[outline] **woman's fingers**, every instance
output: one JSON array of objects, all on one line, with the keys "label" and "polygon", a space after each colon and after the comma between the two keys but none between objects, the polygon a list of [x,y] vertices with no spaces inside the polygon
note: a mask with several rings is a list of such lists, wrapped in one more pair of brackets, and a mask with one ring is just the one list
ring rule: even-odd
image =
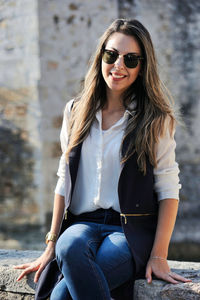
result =
[{"label": "woman's fingers", "polygon": [[35,274],[34,278],[34,282],[37,283],[40,276],[41,272],[39,272],[39,269]]},{"label": "woman's fingers", "polygon": [[44,265],[40,265],[40,266],[36,273],[35,274],[34,281],[35,283],[38,282],[39,276],[40,278],[41,273],[43,270],[45,266]]},{"label": "woman's fingers", "polygon": [[37,270],[39,267],[38,263],[37,265],[35,264],[27,264],[25,268],[25,265],[21,265],[21,268],[19,265],[17,269],[25,269],[19,276],[17,279],[17,281],[19,281],[26,275]]},{"label": "woman's fingers", "polygon": [[17,279],[17,281],[20,281],[23,277],[31,272],[31,268],[28,268],[26,269],[21,273]]},{"label": "woman's fingers", "polygon": [[24,269],[29,267],[30,265],[30,263],[26,263],[28,264],[24,264],[13,266],[14,269]]},{"label": "woman's fingers", "polygon": [[146,270],[146,275],[145,276],[147,280],[148,283],[151,283],[152,281],[152,270],[150,266],[148,264]]},{"label": "woman's fingers", "polygon": [[37,283],[41,274],[45,267],[46,266],[41,264],[39,268],[35,274],[34,278],[34,282]]},{"label": "woman's fingers", "polygon": [[162,274],[158,277],[168,282],[175,284],[180,283],[168,274],[170,274],[170,272]]},{"label": "woman's fingers", "polygon": [[184,277],[175,273],[170,271],[171,272],[166,273],[156,274],[155,275],[160,278],[163,279],[168,282],[175,284],[182,282],[192,282],[192,280],[184,278]]},{"label": "woman's fingers", "polygon": [[169,276],[177,280],[184,282],[192,282],[192,280],[190,279],[188,279],[178,274],[173,272],[169,272],[169,274],[168,272]]}]

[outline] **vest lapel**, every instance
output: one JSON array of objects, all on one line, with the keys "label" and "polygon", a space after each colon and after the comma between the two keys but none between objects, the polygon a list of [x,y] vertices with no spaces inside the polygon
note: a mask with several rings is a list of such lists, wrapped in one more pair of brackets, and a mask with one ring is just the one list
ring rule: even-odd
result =
[{"label": "vest lapel", "polygon": [[76,180],[78,169],[80,158],[81,150],[82,146],[82,142],[79,144],[70,152],[69,157],[69,168],[71,180],[72,186],[71,190],[71,194],[72,196],[73,192]]}]

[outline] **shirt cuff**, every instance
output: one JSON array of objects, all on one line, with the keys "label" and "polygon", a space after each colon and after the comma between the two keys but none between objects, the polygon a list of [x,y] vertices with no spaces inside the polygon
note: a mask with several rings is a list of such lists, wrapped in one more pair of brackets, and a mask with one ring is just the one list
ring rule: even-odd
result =
[{"label": "shirt cuff", "polygon": [[[162,192],[157,192],[158,197],[158,201],[160,201],[166,199],[175,199],[179,200],[179,189],[173,189],[175,190],[170,189],[169,190],[161,191]],[[181,188],[181,185],[179,185],[179,188]]]},{"label": "shirt cuff", "polygon": [[54,192],[56,193],[54,194],[58,194],[62,196],[65,196],[65,180],[64,180],[60,178],[59,178],[57,182],[57,184]]}]

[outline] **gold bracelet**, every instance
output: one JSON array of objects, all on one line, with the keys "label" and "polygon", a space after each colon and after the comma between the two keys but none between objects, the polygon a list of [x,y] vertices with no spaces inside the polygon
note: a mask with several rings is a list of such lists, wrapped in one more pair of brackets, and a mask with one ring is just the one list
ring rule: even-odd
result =
[{"label": "gold bracelet", "polygon": [[151,256],[150,259],[159,259],[165,261],[168,259],[158,256]]},{"label": "gold bracelet", "polygon": [[45,239],[46,240],[46,244],[48,244],[49,241],[51,241],[55,243],[57,239],[57,235],[53,233],[49,232],[48,232]]}]

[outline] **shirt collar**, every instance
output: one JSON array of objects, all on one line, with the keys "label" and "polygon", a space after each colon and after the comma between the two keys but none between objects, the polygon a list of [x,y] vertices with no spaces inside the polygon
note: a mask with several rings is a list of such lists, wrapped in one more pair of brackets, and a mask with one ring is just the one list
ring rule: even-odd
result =
[{"label": "shirt collar", "polygon": [[[120,120],[116,122],[116,127],[120,126],[121,124],[127,120],[129,115],[134,116],[134,115],[136,111],[135,112],[136,105],[136,103],[137,105],[136,100],[133,100],[129,105],[127,109],[125,111],[123,116]],[[96,119],[98,122],[101,129],[102,121],[102,112],[100,109],[99,111],[97,111],[96,115]]]}]

